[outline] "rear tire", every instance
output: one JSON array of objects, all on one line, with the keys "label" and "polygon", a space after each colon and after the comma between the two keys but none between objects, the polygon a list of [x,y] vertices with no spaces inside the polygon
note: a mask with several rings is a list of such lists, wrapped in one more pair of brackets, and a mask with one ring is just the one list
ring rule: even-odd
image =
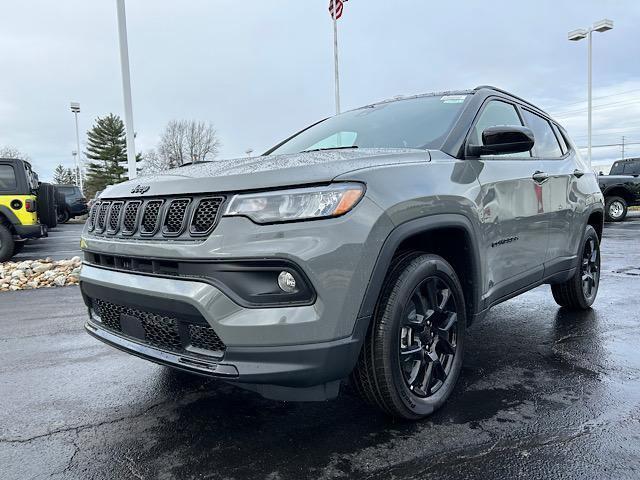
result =
[{"label": "rear tire", "polygon": [[581,310],[589,309],[594,302],[598,291],[600,275],[600,250],[599,239],[595,230],[591,225],[587,225],[582,243],[580,262],[578,269],[572,278],[562,284],[551,285],[552,294],[557,304],[570,309]]},{"label": "rear tire", "polygon": [[628,207],[626,200],[624,198],[616,196],[606,197],[605,204],[605,219],[609,222],[618,222],[622,221],[626,218]]},{"label": "rear tire", "polygon": [[355,390],[369,403],[398,418],[416,420],[427,416],[443,405],[453,391],[462,366],[466,320],[464,297],[460,283],[452,266],[439,256],[415,252],[405,257],[393,264],[383,289],[357,364],[351,375],[351,380]]},{"label": "rear tire", "polygon": [[38,189],[37,198],[37,211],[40,222],[44,224],[49,228],[55,228],[57,225],[57,213],[55,193],[55,188],[53,185],[46,183],[41,183]]},{"label": "rear tire", "polygon": [[9,260],[14,254],[14,250],[15,242],[13,238],[13,235],[9,229],[4,225],[0,223],[0,262],[4,262]]}]

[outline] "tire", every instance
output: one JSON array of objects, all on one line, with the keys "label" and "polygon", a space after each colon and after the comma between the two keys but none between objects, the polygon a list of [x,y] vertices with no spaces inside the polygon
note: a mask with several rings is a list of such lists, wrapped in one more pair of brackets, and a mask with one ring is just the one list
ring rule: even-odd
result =
[{"label": "tire", "polygon": [[[591,225],[587,225],[582,243],[580,262],[579,268],[575,275],[567,281],[560,284],[552,285],[551,288],[554,299],[558,305],[571,309],[578,310],[584,310],[589,309],[596,299],[599,285],[600,273],[600,244],[599,239],[595,230]],[[585,275],[587,283],[585,285]]]},{"label": "tire", "polygon": [[47,183],[41,183],[38,190],[37,197],[37,209],[39,220],[49,228],[55,228],[57,225],[57,214],[55,196],[55,188],[51,185]]},{"label": "tire", "polygon": [[459,280],[451,265],[439,256],[415,252],[406,256],[393,264],[384,286],[356,366],[351,375],[351,381],[356,391],[366,401],[394,417],[411,420],[416,420],[427,416],[443,405],[453,391],[462,366],[466,320],[464,296]]},{"label": "tire", "polygon": [[628,207],[626,200],[624,198],[616,196],[612,196],[610,197],[606,197],[605,202],[605,219],[609,222],[618,222],[622,221],[626,218]]},{"label": "tire", "polygon": [[7,226],[0,224],[0,262],[4,262],[9,260],[14,254],[15,242],[13,238],[13,235]]},{"label": "tire", "polygon": [[58,211],[57,218],[58,225],[59,224],[63,224],[68,222],[70,218],[70,216],[69,211],[65,208],[63,206],[63,209]]}]

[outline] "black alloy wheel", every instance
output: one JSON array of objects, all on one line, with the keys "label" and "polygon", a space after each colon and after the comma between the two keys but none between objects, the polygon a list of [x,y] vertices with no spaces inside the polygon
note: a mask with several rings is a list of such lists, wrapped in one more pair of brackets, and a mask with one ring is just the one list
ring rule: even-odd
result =
[{"label": "black alloy wheel", "polygon": [[583,251],[581,266],[581,274],[583,293],[586,299],[593,301],[595,298],[599,284],[600,264],[600,260],[599,249],[596,244],[597,240],[591,237],[586,240]]},{"label": "black alloy wheel", "polygon": [[427,277],[413,292],[403,315],[403,324],[400,331],[400,363],[406,385],[418,397],[425,398],[435,394],[443,385],[451,371],[456,353],[457,339],[457,306],[450,288],[441,277]]}]

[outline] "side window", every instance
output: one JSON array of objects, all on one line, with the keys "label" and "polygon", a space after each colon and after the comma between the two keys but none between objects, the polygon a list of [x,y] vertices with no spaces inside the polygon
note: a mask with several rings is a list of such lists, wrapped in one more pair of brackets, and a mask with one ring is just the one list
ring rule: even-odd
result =
[{"label": "side window", "polygon": [[[476,124],[470,134],[469,140],[472,145],[482,145],[482,133],[486,128],[494,126],[523,126],[522,122],[514,106],[506,102],[495,100],[491,100],[485,107],[480,116]],[[530,152],[522,152],[513,154],[495,155],[502,157],[523,157],[530,156]]]},{"label": "side window", "polygon": [[12,190],[17,188],[17,183],[15,174],[14,169],[11,165],[0,165],[0,190]]},{"label": "side window", "polygon": [[552,125],[557,138],[560,144],[561,149],[563,155],[567,153],[569,149],[567,142],[562,133],[557,125]]},{"label": "side window", "polygon": [[563,154],[555,134],[552,129],[548,121],[542,117],[527,110],[523,110],[525,119],[528,125],[534,133],[535,142],[534,146],[534,150],[539,158],[560,158]]},{"label": "side window", "polygon": [[640,162],[630,162],[624,166],[624,174],[629,175],[636,175],[640,174]]},{"label": "side window", "polygon": [[624,165],[619,162],[615,162],[611,168],[610,171],[609,175],[619,175],[623,174],[624,170]]}]

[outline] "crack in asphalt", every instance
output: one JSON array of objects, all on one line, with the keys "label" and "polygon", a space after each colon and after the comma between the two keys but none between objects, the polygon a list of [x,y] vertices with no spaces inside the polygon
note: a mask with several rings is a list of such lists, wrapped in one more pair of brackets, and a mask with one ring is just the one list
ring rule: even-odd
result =
[{"label": "crack in asphalt", "polygon": [[165,404],[174,403],[173,399],[169,399],[150,406],[141,412],[131,415],[127,415],[111,420],[107,420],[93,424],[89,424],[72,427],[67,427],[51,431],[46,433],[23,439],[19,438],[0,438],[0,443],[19,444],[29,443],[36,440],[60,434],[73,432],[77,435],[81,432],[87,430],[121,422],[121,421],[133,419],[141,417],[145,415],[154,409]]}]

